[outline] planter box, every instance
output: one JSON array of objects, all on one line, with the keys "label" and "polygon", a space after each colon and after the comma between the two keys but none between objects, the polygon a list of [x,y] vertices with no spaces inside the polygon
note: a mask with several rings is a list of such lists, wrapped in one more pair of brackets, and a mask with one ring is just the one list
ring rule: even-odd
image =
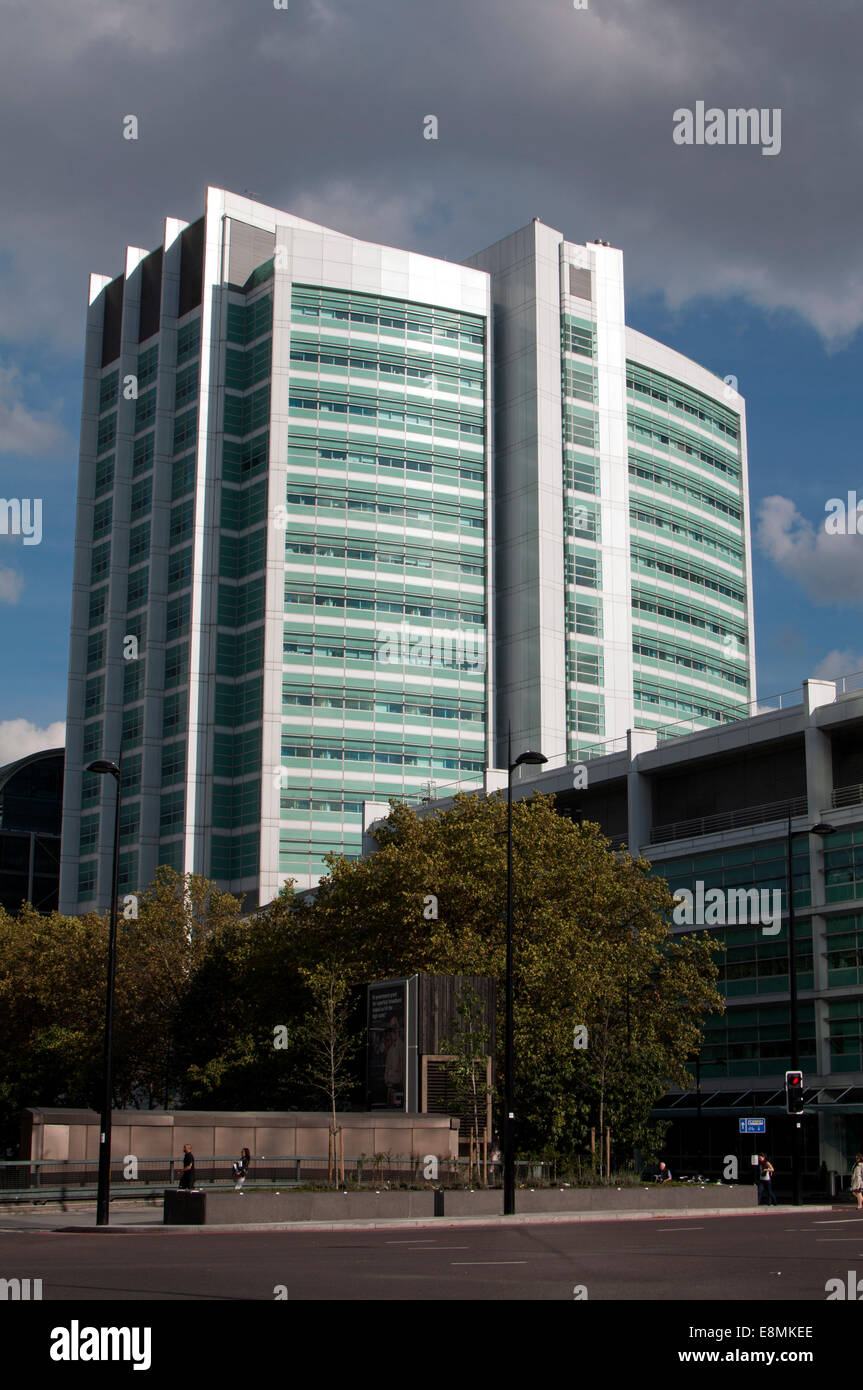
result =
[{"label": "planter box", "polygon": [[[424,1218],[433,1216],[433,1191],[364,1193],[320,1192],[297,1192],[287,1189],[283,1192],[260,1192],[208,1191],[199,1195],[203,1200],[201,1215],[188,1217],[186,1224],[228,1225],[233,1224],[258,1224],[303,1221],[363,1220]],[[183,1211],[191,1209],[172,1199],[183,1198],[184,1193],[166,1192],[163,1224],[184,1223]]]},{"label": "planter box", "polygon": [[616,1188],[558,1189],[529,1191],[517,1190],[515,1198],[516,1213],[616,1211],[656,1211],[707,1208],[748,1209],[757,1206],[757,1187],[705,1185],[703,1191],[700,1185],[673,1187],[650,1184],[646,1186]]},{"label": "planter box", "polygon": [[163,1224],[194,1225],[205,1225],[206,1211],[206,1193],[202,1190],[194,1190],[164,1189]]},{"label": "planter box", "polygon": [[[243,1192],[212,1190],[189,1193],[166,1189],[163,1224],[229,1225],[307,1221],[429,1219],[438,1214],[448,1217],[483,1217],[503,1215],[502,1190],[448,1190],[440,1194],[431,1189],[413,1192],[298,1192],[287,1189],[281,1193],[255,1191]],[[623,1188],[516,1190],[516,1214],[606,1213],[695,1209],[749,1210],[757,1205],[756,1186],[659,1187],[652,1186]]]}]

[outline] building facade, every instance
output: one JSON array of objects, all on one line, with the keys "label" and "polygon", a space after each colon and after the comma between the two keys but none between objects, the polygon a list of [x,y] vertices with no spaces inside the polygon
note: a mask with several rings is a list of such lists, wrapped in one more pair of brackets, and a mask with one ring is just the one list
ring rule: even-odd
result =
[{"label": "building facade", "polygon": [[88,317],[71,643],[61,904],[70,912],[106,904],[110,888],[113,785],[84,769],[95,757],[124,758],[120,880],[126,892],[147,885],[159,864],[204,874],[254,903],[271,901],[287,877],[307,889],[326,871],[326,853],[358,854],[371,808],[396,797],[482,786],[485,769],[506,763],[505,739],[542,748],[553,765],[626,745],[628,730],[712,727],[746,714],[755,695],[744,402],[707,370],[626,326],[622,252],[601,244],[577,246],[537,221],[459,266],[359,241],[247,199],[210,188],[204,216],[191,225],[169,218],[158,250],[128,249],[123,276],[92,276]]},{"label": "building facade", "polygon": [[64,912],[104,906],[110,897],[114,780],[85,771],[94,758],[122,759],[121,892],[146,886],[160,864],[205,875],[254,903],[271,901],[288,876],[302,888],[318,882],[327,852],[360,854],[364,801],[418,794],[433,781],[477,783],[490,759],[488,549],[491,538],[489,280],[480,271],[357,240],[212,187],[203,217],[191,225],[169,218],[158,250],[128,249],[123,276],[92,276],[87,329],[71,640],[61,902]]},{"label": "building facade", "polygon": [[63,749],[52,749],[28,755],[0,769],[0,907],[11,913],[17,913],[24,902],[29,902],[39,911],[47,914],[57,909],[59,895],[64,759]]},{"label": "building facade", "polygon": [[622,252],[602,243],[575,245],[537,220],[465,262],[492,274],[495,342],[495,370],[497,766],[505,765],[508,728],[518,746],[538,746],[557,762],[575,758],[602,744],[611,747],[633,728],[709,727],[746,714],[754,697],[754,650],[744,401],[729,383],[626,325]]}]

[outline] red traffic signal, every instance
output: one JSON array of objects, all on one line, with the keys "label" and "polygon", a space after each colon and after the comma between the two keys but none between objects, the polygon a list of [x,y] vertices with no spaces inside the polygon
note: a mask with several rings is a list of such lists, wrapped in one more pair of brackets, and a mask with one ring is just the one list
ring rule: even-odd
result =
[{"label": "red traffic signal", "polygon": [[788,1114],[799,1114],[803,1109],[803,1073],[799,1070],[786,1071],[785,1077],[786,1093],[786,1108]]}]

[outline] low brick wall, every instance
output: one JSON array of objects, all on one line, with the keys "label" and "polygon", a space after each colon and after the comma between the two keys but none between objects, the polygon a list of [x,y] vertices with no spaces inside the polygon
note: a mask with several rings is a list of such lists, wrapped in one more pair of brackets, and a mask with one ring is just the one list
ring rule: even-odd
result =
[{"label": "low brick wall", "polygon": [[[217,1225],[346,1220],[425,1219],[435,1216],[435,1191],[431,1190],[411,1192],[280,1192],[243,1192],[206,1190],[190,1193],[166,1189],[163,1216],[164,1224],[196,1224]],[[709,1209],[747,1210],[757,1206],[756,1186],[652,1187],[614,1188],[522,1190],[516,1192],[517,1214],[664,1211]],[[503,1214],[503,1196],[501,1190],[449,1191],[442,1193],[445,1217],[492,1216]]]}]

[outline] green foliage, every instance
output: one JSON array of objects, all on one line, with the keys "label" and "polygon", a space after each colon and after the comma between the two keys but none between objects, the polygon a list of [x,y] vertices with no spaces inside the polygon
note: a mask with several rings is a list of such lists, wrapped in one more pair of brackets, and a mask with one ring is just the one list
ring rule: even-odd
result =
[{"label": "green foliage", "polygon": [[0,908],[0,1105],[0,1139],[4,1146],[17,1142],[20,1111],[29,1104],[87,1105],[97,1096],[102,1060],[102,1034],[107,952],[107,923],[94,913],[81,918],[67,918],[55,913],[45,917],[26,904],[14,918]]},{"label": "green foliage", "polygon": [[[686,1060],[699,1050],[703,1015],[722,1008],[711,941],[704,934],[671,939],[668,926],[673,901],[664,880],[648,877],[648,863],[614,851],[595,825],[578,826],[555,812],[552,798],[536,795],[513,804],[514,880],[514,1017],[518,1143],[521,1152],[575,1153],[587,1148],[590,1128],[611,1127],[615,1150],[648,1142],[647,1115],[668,1082],[686,1083]],[[377,833],[379,852],[364,860],[333,859],[313,909],[301,909],[322,958],[339,958],[357,979],[373,980],[421,972],[488,975],[497,982],[497,1079],[503,1077],[507,810],[505,798],[460,795],[449,808],[421,817],[398,803]],[[421,909],[428,893],[438,897],[438,919],[426,920]],[[575,1050],[574,1028],[587,1027],[588,1048]]]},{"label": "green foliage", "polygon": [[298,1028],[298,1040],[305,1060],[303,1071],[312,1089],[324,1095],[330,1108],[332,1129],[337,1128],[337,1102],[354,1088],[355,1080],[351,1066],[361,1042],[361,1036],[350,1031],[352,1011],[352,987],[346,972],[335,964],[329,963],[315,968],[301,968],[301,974],[308,987],[311,1003]]},{"label": "green foliage", "polygon": [[485,1007],[482,999],[470,986],[464,985],[459,989],[456,1001],[457,1022],[450,1038],[440,1040],[441,1053],[454,1057],[447,1067],[448,1092],[452,1102],[452,1113],[466,1118],[476,1146],[485,1128],[485,1112],[487,1108],[487,1099],[491,1091],[486,1079],[491,1031],[485,1019]]},{"label": "green foliage", "polygon": [[[91,913],[84,917],[43,916],[26,904],[15,917],[0,910],[0,1141],[5,1147],[17,1141],[21,1109],[31,1105],[100,1106],[109,925],[108,916]],[[197,876],[182,877],[163,867],[149,890],[140,896],[138,920],[119,919],[114,1021],[114,1104],[147,1106],[171,1099],[182,1082],[183,1058],[177,1044],[177,1026],[184,1000],[211,938],[238,920],[240,903]]]},{"label": "green foliage", "polygon": [[[290,884],[270,906],[244,919],[239,901],[203,879],[163,869],[142,897],[137,921],[120,921],[115,1028],[116,1103],[248,1109],[333,1104],[361,1072],[348,1016],[350,992],[371,981],[422,972],[489,976],[497,983],[496,1086],[503,1078],[507,807],[503,797],[461,796],[449,808],[421,816],[397,803],[377,833],[379,852],[362,861],[333,857],[314,904],[296,901]],[[703,1015],[721,1009],[711,943],[704,933],[672,938],[667,927],[673,902],[664,881],[647,876],[647,865],[611,848],[594,824],[580,827],[555,813],[552,799],[537,795],[513,804],[516,1105],[519,1152],[564,1158],[587,1152],[590,1128],[610,1127],[616,1156],[656,1146],[648,1112],[668,1082],[687,1084],[686,1060],[699,1050]],[[12,1143],[24,1105],[98,1105],[108,928],[105,916],[43,917],[26,905],[15,917],[0,911],[0,1117],[5,1143]],[[480,1044],[468,999],[453,1045],[464,1061]],[[424,899],[431,893],[438,899],[438,918],[424,917]],[[574,1048],[574,1028],[587,1028],[587,1048]],[[288,1048],[274,1047],[274,1033],[287,1028]]]}]

